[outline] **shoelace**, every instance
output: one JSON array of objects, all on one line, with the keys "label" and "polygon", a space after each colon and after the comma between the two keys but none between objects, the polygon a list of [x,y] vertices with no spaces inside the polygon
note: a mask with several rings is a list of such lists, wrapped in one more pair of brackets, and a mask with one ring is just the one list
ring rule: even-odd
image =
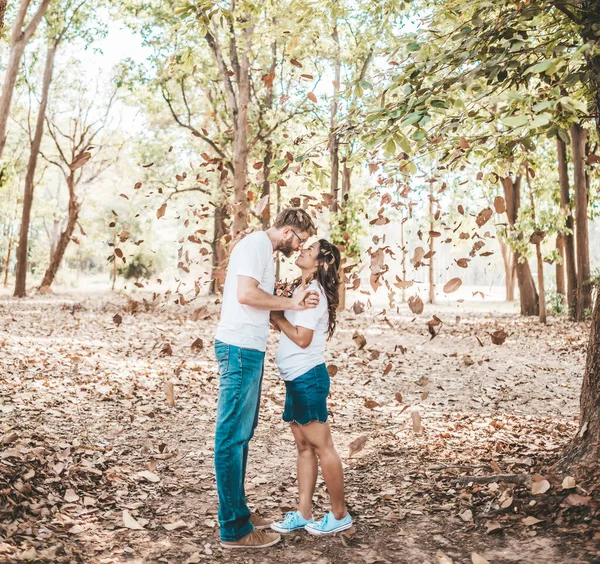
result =
[{"label": "shoelace", "polygon": [[327,513],[320,522],[319,525],[319,529],[324,529],[326,526],[328,522],[329,517],[329,513]]},{"label": "shoelace", "polygon": [[290,511],[285,514],[284,523],[287,525],[292,525],[295,519],[293,518],[296,516],[296,512],[294,511]]}]

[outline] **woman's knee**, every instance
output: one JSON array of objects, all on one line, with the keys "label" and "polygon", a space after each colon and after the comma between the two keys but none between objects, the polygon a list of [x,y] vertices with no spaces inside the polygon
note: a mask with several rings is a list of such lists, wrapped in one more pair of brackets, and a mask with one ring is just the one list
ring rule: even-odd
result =
[{"label": "woman's knee", "polygon": [[302,439],[296,439],[296,444],[299,455],[304,456],[310,456],[314,455],[314,448],[312,444],[308,440]]}]

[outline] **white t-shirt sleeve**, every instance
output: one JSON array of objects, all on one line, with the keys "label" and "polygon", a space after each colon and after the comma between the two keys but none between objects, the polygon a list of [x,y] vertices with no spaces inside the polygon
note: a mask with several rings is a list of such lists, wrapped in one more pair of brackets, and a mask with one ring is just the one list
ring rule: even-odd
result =
[{"label": "white t-shirt sleeve", "polygon": [[267,240],[268,247],[262,239],[255,238],[247,240],[245,245],[238,249],[236,276],[245,276],[250,277],[256,280],[260,283],[263,278],[271,252],[270,245]]},{"label": "white t-shirt sleeve", "polygon": [[[314,308],[297,311],[295,313],[295,317],[294,321],[295,325],[309,329],[314,331],[316,328],[320,319],[327,311],[327,300],[323,292],[319,291],[320,300],[318,306]],[[311,286],[311,289],[316,289]]]}]

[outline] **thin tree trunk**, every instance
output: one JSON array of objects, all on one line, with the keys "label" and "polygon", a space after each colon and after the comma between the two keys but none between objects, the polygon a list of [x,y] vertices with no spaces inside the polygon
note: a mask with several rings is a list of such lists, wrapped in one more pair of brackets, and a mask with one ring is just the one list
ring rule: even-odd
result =
[{"label": "thin tree trunk", "polygon": [[431,235],[434,230],[434,206],[432,184],[430,184],[429,210],[430,216],[430,224],[429,247],[429,303],[432,304],[435,302],[435,293],[434,250],[434,237]]},{"label": "thin tree trunk", "polygon": [[[340,277],[341,283],[338,290],[339,306],[339,310],[342,311],[346,308],[346,288],[347,278],[344,270],[347,260],[343,252],[342,254],[340,268]],[[351,170],[345,161],[342,172],[342,191],[341,206],[343,210],[348,204],[349,195],[351,190]]]},{"label": "thin tree trunk", "polygon": [[54,39],[49,45],[47,50],[41,101],[38,113],[35,131],[31,146],[31,150],[26,174],[25,183],[22,215],[17,256],[16,279],[14,297],[26,297],[26,281],[28,262],[28,238],[34,190],[35,186],[34,181],[37,161],[44,129],[44,122],[49,93],[49,89],[53,73],[57,43]]},{"label": "thin tree trunk", "polygon": [[8,278],[10,263],[10,259],[12,251],[13,243],[14,238],[11,230],[8,241],[8,248],[5,263],[5,267],[4,280],[3,284],[5,288],[8,286]]},{"label": "thin tree trunk", "polygon": [[566,297],[565,268],[565,254],[564,245],[565,247],[564,235],[559,233],[556,237],[556,247],[559,257],[559,261],[556,262],[556,292],[564,298]]},{"label": "thin tree trunk", "polygon": [[500,247],[504,265],[505,273],[505,300],[508,302],[513,302],[515,298],[514,289],[515,291],[515,275],[516,273],[514,261],[514,254],[504,239],[499,236],[498,240]]},{"label": "thin tree trunk", "polygon": [[[6,144],[8,120],[15,86],[23,54],[26,46],[33,36],[50,3],[50,0],[42,0],[36,12],[27,27],[23,30],[23,26],[31,0],[22,0],[17,12],[15,22],[12,28],[8,62],[1,94],[0,99],[0,160]],[[4,8],[6,7],[6,1],[3,0]]]},{"label": "thin tree trunk", "polygon": [[[263,161],[263,179],[261,197],[270,196],[270,188],[269,175],[271,170],[270,165],[273,156],[272,149],[272,140],[266,140],[266,149]],[[261,215],[261,223],[264,231],[270,227],[271,220],[270,211],[270,201],[265,207]]]},{"label": "thin tree trunk", "polygon": [[1,37],[4,27],[4,21],[7,4],[7,0],[0,0],[0,35]]},{"label": "thin tree trunk", "polygon": [[330,154],[331,170],[330,191],[332,198],[332,202],[330,208],[332,212],[337,212],[339,205],[338,197],[339,185],[339,138],[334,132],[336,125],[336,121],[338,110],[339,94],[341,75],[341,59],[339,39],[337,25],[337,20],[335,21],[332,36],[335,43],[334,80],[334,91],[331,103],[330,130]]},{"label": "thin tree trunk", "polygon": [[[536,238],[535,242],[537,265],[539,299],[539,319],[541,323],[546,324],[547,322],[546,309],[545,290],[543,267],[543,259],[541,249],[541,242]],[[530,199],[534,227],[536,222],[536,212],[535,201],[529,173],[529,164],[526,164],[526,177]]]},{"label": "thin tree trunk", "polygon": [[[112,265],[113,269],[112,278],[112,285],[111,290],[113,291],[115,290],[117,275],[117,259],[116,255],[113,254],[113,258]],[[113,236],[113,251],[116,247],[117,245],[117,236],[116,232]]]},{"label": "thin tree trunk", "polygon": [[227,217],[227,205],[226,201],[222,201],[216,206],[214,216],[214,226],[212,246],[212,275],[209,292],[212,295],[220,293],[224,280],[225,274],[223,268],[224,261],[226,260],[226,252],[223,243],[223,238],[227,231],[225,221]]},{"label": "thin tree trunk", "polygon": [[[405,230],[404,226],[405,222],[408,218],[401,217],[400,228],[400,245],[402,258],[401,259],[402,277],[402,281],[406,283],[406,276],[407,272],[406,265],[406,260],[408,252],[405,246]],[[402,299],[402,303],[406,303],[406,290],[403,286],[401,292]]]},{"label": "thin tree trunk", "polygon": [[566,293],[569,316],[575,320],[576,313],[577,280],[573,213],[572,215],[567,162],[567,151],[565,142],[558,138],[557,143],[558,170],[559,176],[560,196],[561,208],[566,217],[565,225],[567,230],[563,237],[563,241],[565,261],[564,264],[566,280]]},{"label": "thin tree trunk", "polygon": [[[519,290],[521,315],[526,316],[539,315],[539,310],[538,295],[528,262],[526,258],[521,256],[518,251],[514,251],[513,257]],[[514,227],[518,217],[518,213],[520,206],[520,191],[521,177],[519,174],[514,181],[510,176],[503,179],[503,184],[505,196],[507,218],[510,226]]]},{"label": "thin tree trunk", "polygon": [[571,128],[572,152],[574,172],[575,213],[576,217],[575,225],[577,257],[577,287],[576,320],[581,321],[584,316],[585,310],[591,308],[591,296],[588,227],[588,198],[585,174],[585,146],[586,132],[579,124],[574,124]]},{"label": "thin tree trunk", "polygon": [[351,179],[352,169],[347,166],[347,161],[345,160],[343,164],[342,175],[342,181],[341,202],[342,206],[347,205],[350,195],[351,189]]},{"label": "thin tree trunk", "polygon": [[72,170],[67,179],[67,185],[69,192],[68,217],[67,224],[64,231],[60,235],[49,265],[44,275],[40,288],[41,293],[49,291],[52,284],[61,265],[65,252],[73,234],[80,213],[81,205],[77,200],[75,189],[75,180],[74,173]]}]

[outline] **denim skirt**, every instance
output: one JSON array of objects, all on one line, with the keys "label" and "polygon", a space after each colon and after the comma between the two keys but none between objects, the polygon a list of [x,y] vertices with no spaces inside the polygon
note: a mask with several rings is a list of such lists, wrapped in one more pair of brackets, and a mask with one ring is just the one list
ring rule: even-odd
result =
[{"label": "denim skirt", "polygon": [[283,416],[283,421],[305,425],[314,421],[325,423],[328,417],[327,400],[330,389],[330,378],[325,363],[311,369],[302,375],[290,381],[285,381],[286,393],[285,406]]}]

